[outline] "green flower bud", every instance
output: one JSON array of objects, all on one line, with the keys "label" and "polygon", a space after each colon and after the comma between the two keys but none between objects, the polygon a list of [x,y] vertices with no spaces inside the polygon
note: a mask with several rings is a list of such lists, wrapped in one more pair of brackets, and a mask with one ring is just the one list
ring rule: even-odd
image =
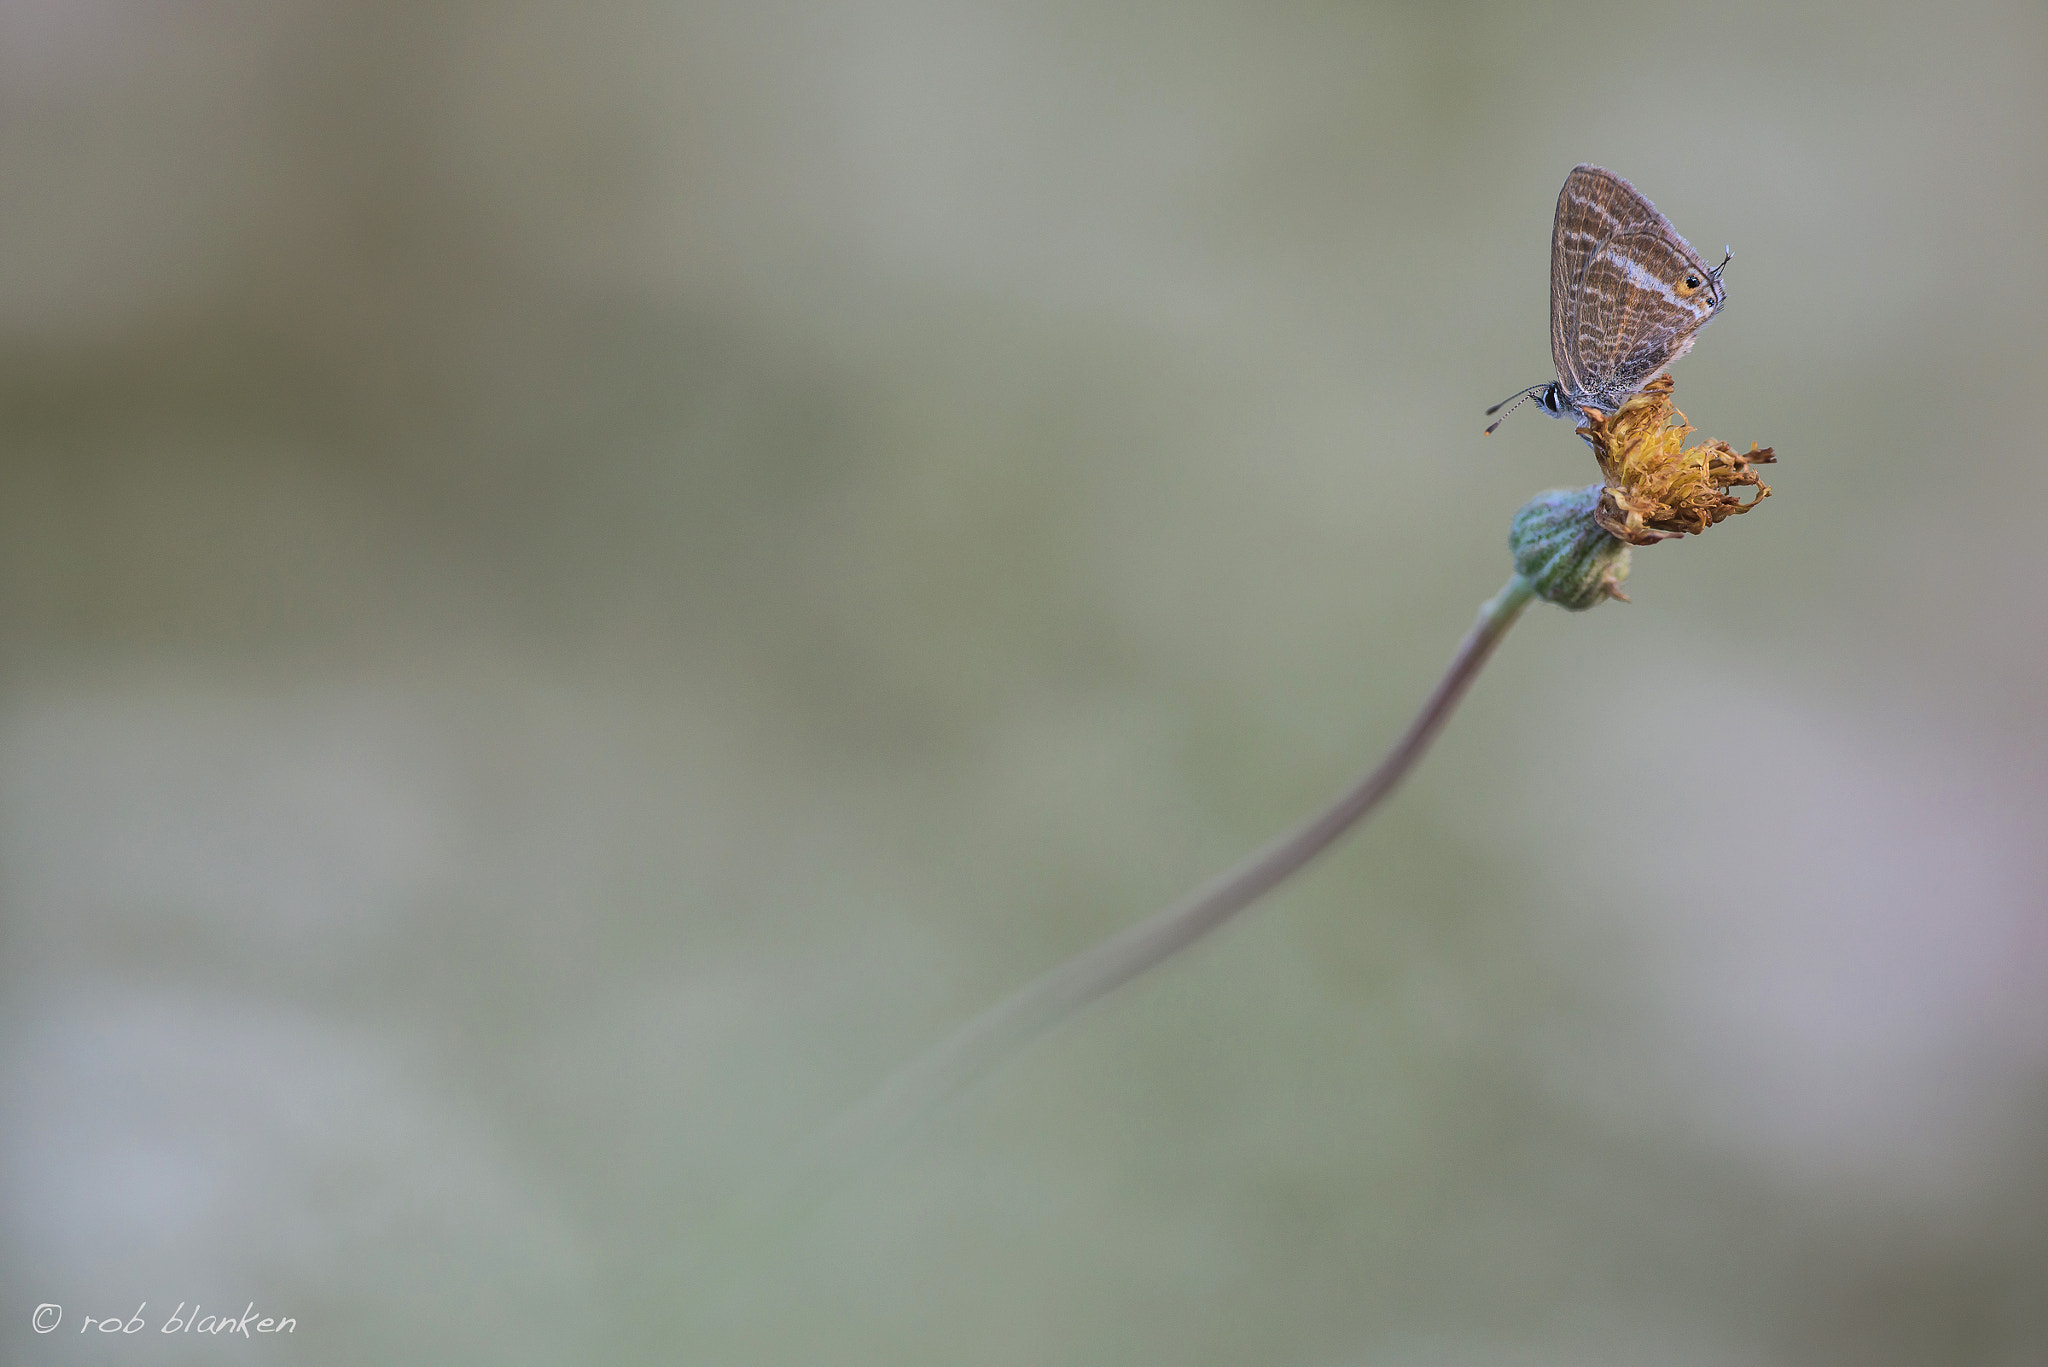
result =
[{"label": "green flower bud", "polygon": [[1630,546],[1601,527],[1595,518],[1605,486],[1597,483],[1581,490],[1553,490],[1535,497],[1513,517],[1509,543],[1516,571],[1529,582],[1537,596],[1573,611],[1585,610],[1610,597],[1628,601],[1618,587],[1628,574]]}]

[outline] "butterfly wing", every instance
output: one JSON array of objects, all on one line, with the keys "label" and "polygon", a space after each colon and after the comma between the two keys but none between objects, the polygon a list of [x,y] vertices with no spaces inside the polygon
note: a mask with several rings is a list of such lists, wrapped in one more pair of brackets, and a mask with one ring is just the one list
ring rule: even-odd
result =
[{"label": "butterfly wing", "polygon": [[1551,306],[1553,358],[1570,402],[1611,410],[1689,348],[1695,334],[1725,302],[1725,291],[1717,276],[1643,196],[1619,176],[1588,164],[1573,170],[1560,193],[1553,235]]}]

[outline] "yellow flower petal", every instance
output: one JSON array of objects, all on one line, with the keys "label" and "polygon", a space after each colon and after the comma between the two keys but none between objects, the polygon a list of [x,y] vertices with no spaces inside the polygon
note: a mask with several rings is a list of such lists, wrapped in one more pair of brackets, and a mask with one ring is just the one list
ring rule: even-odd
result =
[{"label": "yellow flower petal", "polygon": [[[1656,378],[1609,416],[1591,408],[1581,410],[1588,420],[1578,429],[1593,446],[1606,486],[1593,514],[1601,527],[1616,537],[1639,546],[1702,531],[1732,515],[1747,511],[1771,492],[1752,467],[1775,461],[1773,449],[1752,447],[1748,453],[1737,453],[1724,441],[1710,440],[1686,450],[1682,440],[1694,430],[1672,404],[1673,383],[1668,373]],[[1747,502],[1728,491],[1746,486],[1756,491]]]}]

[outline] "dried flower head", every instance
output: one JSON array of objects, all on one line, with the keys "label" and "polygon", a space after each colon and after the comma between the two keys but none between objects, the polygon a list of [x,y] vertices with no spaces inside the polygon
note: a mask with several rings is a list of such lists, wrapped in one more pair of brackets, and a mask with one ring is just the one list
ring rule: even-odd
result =
[{"label": "dried flower head", "polygon": [[[1668,373],[1658,376],[1610,415],[1586,408],[1587,422],[1578,429],[1594,447],[1606,484],[1594,512],[1595,521],[1612,536],[1639,546],[1702,531],[1730,516],[1746,511],[1772,492],[1751,467],[1775,461],[1771,447],[1737,453],[1724,441],[1711,440],[1686,450],[1682,440],[1694,430],[1672,404],[1673,381]],[[1747,503],[1728,491],[1749,486],[1756,491]]]}]

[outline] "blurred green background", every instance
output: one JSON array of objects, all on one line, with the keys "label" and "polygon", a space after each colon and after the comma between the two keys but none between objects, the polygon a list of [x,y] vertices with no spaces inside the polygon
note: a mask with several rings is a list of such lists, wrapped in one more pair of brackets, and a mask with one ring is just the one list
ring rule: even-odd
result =
[{"label": "blurred green background", "polygon": [[[2048,251],[2048,12],[2036,1],[1869,5],[766,3],[7,0],[0,23],[0,1016],[5,1040],[0,1357],[25,1362],[1124,1364],[2036,1364],[2048,1360],[2048,627],[2040,549]],[[1525,413],[1483,440],[1483,407],[1548,375],[1546,258],[1555,192],[1579,160],[1626,174],[1713,260],[1731,243],[1730,305],[1675,374],[1701,435],[1776,445],[1775,498],[1703,538],[1637,553],[1632,606],[1528,614],[1422,770],[1368,830],[1237,927],[1030,1048],[822,1206],[776,1221],[746,1215],[808,1133],[966,1015],[1184,890],[1322,802],[1393,738],[1506,568],[1507,519],[1533,492],[1594,477],[1568,428]],[[292,1339],[236,1347],[155,1333],[176,1302],[296,1316]],[[147,1300],[148,1334],[110,1341],[74,1327]]]}]

